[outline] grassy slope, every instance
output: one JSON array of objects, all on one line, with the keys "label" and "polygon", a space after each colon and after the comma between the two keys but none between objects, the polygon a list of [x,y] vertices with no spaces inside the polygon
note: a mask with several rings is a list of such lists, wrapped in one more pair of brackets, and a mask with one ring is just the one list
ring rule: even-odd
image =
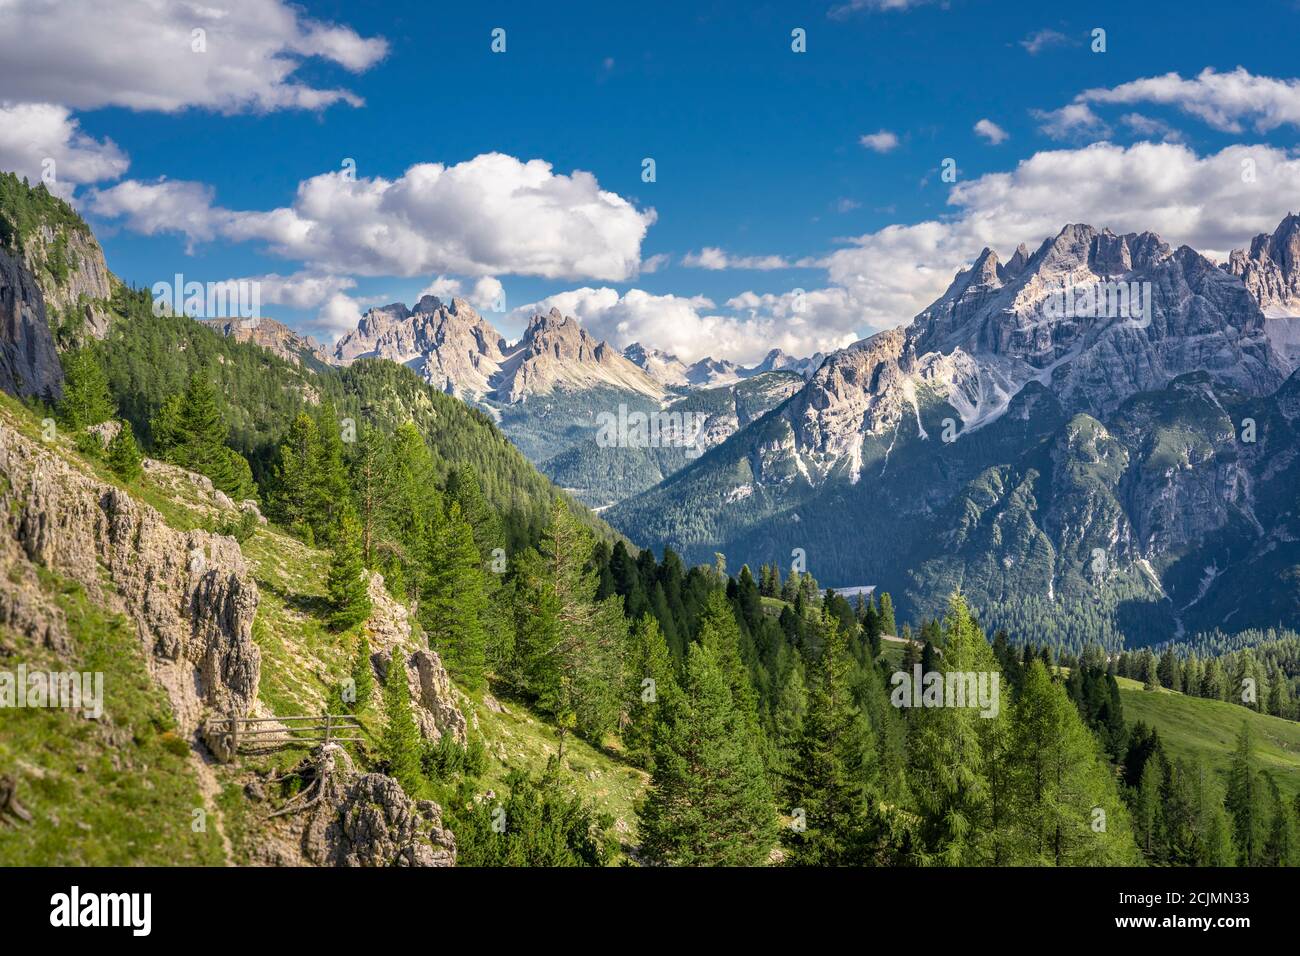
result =
[{"label": "grassy slope", "polygon": [[[333,634],[323,624],[325,585],[328,556],[278,532],[262,528],[242,546],[263,595],[253,633],[263,653],[260,699],[278,714],[319,712],[323,707],[329,688],[347,675],[354,647],[353,637]],[[538,775],[559,746],[554,729],[518,701],[506,701],[504,712],[497,712],[477,700],[473,706],[480,734],[490,757],[487,772],[477,787],[503,793],[506,775],[516,766]],[[647,776],[610,753],[569,737],[564,747],[570,783],[575,791],[615,817],[619,836],[626,838],[634,826],[633,806],[645,788]],[[381,726],[370,707],[361,718],[368,727],[372,747],[377,747]],[[238,799],[230,790],[221,800],[228,818],[241,812]],[[289,753],[276,758],[278,767],[291,762]]]},{"label": "grassy slope", "polygon": [[1235,704],[1187,696],[1165,689],[1145,691],[1140,683],[1123,677],[1118,679],[1125,718],[1130,725],[1140,720],[1155,727],[1171,755],[1187,759],[1199,759],[1214,770],[1227,770],[1243,720],[1251,725],[1255,741],[1257,767],[1271,772],[1280,789],[1291,799],[1300,791],[1300,723],[1260,714]]},{"label": "grassy slope", "polygon": [[[59,661],[52,653],[7,630],[0,638],[14,653],[0,660],[0,668],[15,672],[18,665],[63,671],[71,668],[104,675],[104,715],[98,722],[58,709],[0,708],[0,773],[17,779],[20,799],[34,817],[32,824],[0,828],[0,865],[215,865],[225,858],[216,829],[208,826],[203,833],[192,830],[193,810],[204,806],[188,757],[188,744],[173,732],[174,722],[166,693],[152,682],[135,628],[123,616],[107,613],[88,598],[81,586],[41,570],[39,587],[64,611],[75,650],[75,661]],[[40,425],[31,412],[9,397],[0,394],[0,427],[12,428],[31,438],[40,438]],[[112,480],[100,465],[83,460],[63,438],[59,449],[73,462],[105,480]]]}]

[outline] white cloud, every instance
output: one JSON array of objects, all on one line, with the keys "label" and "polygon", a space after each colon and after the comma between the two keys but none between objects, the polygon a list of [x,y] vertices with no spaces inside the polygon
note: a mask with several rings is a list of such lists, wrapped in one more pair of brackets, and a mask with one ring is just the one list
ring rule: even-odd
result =
[{"label": "white cloud", "polygon": [[848,295],[844,289],[817,290],[801,294],[793,291],[779,295],[744,293],[727,303],[729,309],[747,314],[718,315],[715,303],[705,296],[689,297],[653,294],[634,288],[621,295],[616,290],[604,287],[576,289],[560,293],[512,311],[509,318],[521,324],[534,314],[554,308],[581,321],[592,334],[622,348],[636,341],[671,353],[690,363],[706,356],[746,363],[756,362],[775,346],[797,356],[843,347],[858,337],[852,325],[860,310],[846,306]]},{"label": "white cloud", "polygon": [[1107,136],[1111,132],[1108,126],[1088,105],[1081,103],[1073,103],[1052,111],[1032,110],[1032,115],[1040,121],[1040,130],[1053,139],[1064,140]]},{"label": "white cloud", "polygon": [[232,223],[235,214],[212,207],[213,189],[201,183],[161,179],[151,183],[129,180],[107,189],[93,190],[88,196],[88,207],[93,214],[112,219],[122,218],[129,229],[142,234],[177,233],[185,235],[191,247],[196,243],[213,239]]},{"label": "white cloud", "polygon": [[331,344],[344,334],[356,329],[362,317],[362,308],[360,303],[346,294],[339,292],[330,296],[318,313],[315,320],[311,325],[327,338]]},{"label": "white cloud", "polygon": [[[221,0],[220,5],[160,0],[5,0],[0,3],[0,34],[8,38],[0,65],[0,87],[10,101],[55,102],[79,109],[113,106],[169,112],[196,107],[229,113],[293,108],[320,109],[341,101],[359,106],[361,99],[345,89],[318,88],[294,77],[306,60],[328,61],[355,73],[369,68],[388,52],[383,39],[362,37],[349,28],[312,20],[281,0]],[[196,30],[202,31],[203,52],[196,51]]]},{"label": "white cloud", "polygon": [[502,283],[494,277],[489,276],[481,277],[467,290],[465,285],[461,280],[444,276],[439,276],[420,292],[420,296],[432,295],[444,301],[448,301],[454,298],[464,298],[479,312],[500,311],[498,307],[505,302],[505,293]]},{"label": "white cloud", "polygon": [[297,309],[307,309],[319,307],[327,303],[338,293],[356,286],[355,280],[346,276],[316,274],[305,272],[298,272],[285,276],[274,273],[234,280],[238,282],[255,282],[259,284],[260,301],[265,304],[281,305]]},{"label": "white cloud", "polygon": [[974,132],[994,145],[998,145],[1009,138],[1009,134],[995,123],[985,117],[979,120],[973,127]]},{"label": "white cloud", "polygon": [[831,18],[842,19],[854,13],[861,11],[882,12],[901,11],[938,2],[938,0],[848,0],[848,2],[833,7],[828,14]]},{"label": "white cloud", "polygon": [[114,179],[126,172],[130,160],[111,139],[97,140],[81,131],[78,122],[65,107],[47,104],[0,104],[0,169],[25,176],[33,183],[42,180],[47,169],[51,171],[52,182],[47,179],[47,187],[66,198],[71,195],[73,186]]},{"label": "white cloud", "polygon": [[670,264],[671,260],[671,256],[666,253],[659,253],[642,260],[640,269],[641,273],[648,274],[656,272]]},{"label": "white cloud", "polygon": [[1158,139],[1170,142],[1178,142],[1183,140],[1183,133],[1164,122],[1138,113],[1129,113],[1120,117],[1120,122],[1137,135],[1151,139]]},{"label": "white cloud", "polygon": [[1205,122],[1215,129],[1225,132],[1241,133],[1245,122],[1250,122],[1257,132],[1267,132],[1284,125],[1300,127],[1300,79],[1285,80],[1253,75],[1241,67],[1225,74],[1208,67],[1192,79],[1184,79],[1177,73],[1139,79],[1113,87],[1087,90],[1076,97],[1076,103],[1132,104],[1147,103],[1172,106]]},{"label": "white cloud", "polygon": [[863,147],[879,153],[886,153],[896,148],[899,144],[899,137],[894,133],[887,130],[881,130],[875,133],[860,135],[859,142]]},{"label": "white cloud", "polygon": [[130,228],[149,234],[166,231],[184,233],[192,243],[220,237],[232,241],[266,241],[273,253],[329,272],[405,276],[438,273],[478,276],[508,274],[621,281],[638,273],[642,240],[656,216],[653,209],[641,211],[617,194],[601,189],[591,173],[556,174],[549,163],[489,152],[455,165],[418,164],[396,179],[354,177],[343,171],[319,175],[300,183],[293,206],[265,211],[234,211],[215,206],[211,189],[199,183],[162,180],[154,183],[128,181],[93,195],[92,211],[109,218],[123,217]]},{"label": "white cloud", "polygon": [[717,271],[732,269],[741,269],[765,271],[787,268],[792,264],[785,259],[777,255],[754,256],[734,256],[717,247],[705,247],[699,252],[686,254],[682,260],[682,266]]},{"label": "white cloud", "polygon": [[[1221,259],[1259,232],[1272,231],[1288,210],[1300,208],[1300,159],[1272,147],[1232,146],[1202,157],[1182,144],[1140,143],[1125,147],[1100,142],[1082,149],[1041,152],[1023,161],[1011,172],[989,174],[951,188],[948,203],[957,211],[952,219],[893,226],[855,238],[851,247],[834,252],[824,260],[832,283],[843,286],[863,310],[859,325],[883,328],[905,323],[943,292],[957,270],[969,264],[984,246],[994,247],[1005,259],[1019,241],[1032,249],[1069,222],[1083,222],[1117,232],[1154,231],[1173,245],[1186,244],[1211,257]],[[1254,164],[1255,182],[1243,182],[1243,162]]]},{"label": "white cloud", "polygon": [[1036,55],[1045,49],[1056,46],[1066,45],[1071,42],[1065,34],[1053,29],[1046,28],[1036,31],[1018,42],[1031,55]]}]

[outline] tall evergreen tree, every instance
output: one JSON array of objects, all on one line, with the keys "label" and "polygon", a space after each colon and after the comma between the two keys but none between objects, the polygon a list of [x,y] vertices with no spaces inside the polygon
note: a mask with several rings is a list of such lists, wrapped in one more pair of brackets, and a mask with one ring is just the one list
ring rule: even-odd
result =
[{"label": "tall evergreen tree", "polygon": [[110,442],[107,451],[107,462],[110,468],[117,477],[126,482],[135,481],[142,473],[142,454],[135,440],[129,421],[121,421],[119,430]]},{"label": "tall evergreen tree", "polygon": [[66,429],[74,431],[105,422],[116,414],[116,405],[112,398],[106,374],[90,348],[82,348],[64,355],[62,359],[65,378],[62,398],[58,405],[59,418]]},{"label": "tall evergreen tree", "polygon": [[450,672],[472,691],[481,690],[485,685],[487,638],[483,622],[486,600],[480,554],[470,526],[462,516],[459,503],[453,501],[446,516],[434,514],[429,524],[424,576],[419,605],[419,620],[432,645],[442,656]]},{"label": "tall evergreen tree", "polygon": [[776,817],[761,758],[733,704],[728,681],[708,644],[693,644],[688,651],[682,689],[662,701],[664,714],[656,732],[652,781],[638,812],[642,855],[652,863],[683,866],[756,865],[765,861],[776,838]]},{"label": "tall evergreen tree", "polygon": [[401,650],[395,648],[389,663],[383,686],[383,695],[385,723],[381,741],[381,750],[389,775],[396,779],[408,794],[415,795],[420,793],[423,782],[421,773],[420,734],[412,709],[406,661]]},{"label": "tall evergreen tree", "polygon": [[801,826],[788,828],[782,833],[789,865],[836,866],[863,864],[870,841],[869,827],[873,809],[878,800],[874,787],[877,772],[875,742],[869,724],[854,700],[851,687],[853,664],[841,626],[836,619],[825,613],[820,621],[822,651],[811,672],[807,710],[787,781],[787,799]]},{"label": "tall evergreen tree", "polygon": [[625,753],[631,762],[647,769],[653,769],[654,730],[660,710],[660,700],[677,692],[676,678],[671,657],[656,618],[647,613],[633,626],[625,666],[623,701],[626,712],[622,734]]},{"label": "tall evergreen tree", "polygon": [[359,527],[351,513],[345,513],[341,519],[327,576],[327,591],[330,607],[330,623],[335,629],[344,630],[367,620],[372,610],[368,580],[361,557]]}]

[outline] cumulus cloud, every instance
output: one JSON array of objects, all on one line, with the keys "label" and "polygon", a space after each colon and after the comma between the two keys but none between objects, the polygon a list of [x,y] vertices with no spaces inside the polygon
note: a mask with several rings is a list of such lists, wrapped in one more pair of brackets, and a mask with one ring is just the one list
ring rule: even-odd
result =
[{"label": "cumulus cloud", "polygon": [[1052,111],[1032,110],[1031,114],[1040,121],[1040,130],[1053,139],[1066,140],[1107,136],[1110,132],[1109,126],[1085,103],[1073,103]]},{"label": "cumulus cloud", "polygon": [[195,107],[228,113],[291,108],[317,110],[339,102],[360,105],[361,98],[344,89],[322,88],[294,78],[305,61],[327,61],[355,73],[369,68],[387,53],[387,42],[379,38],[364,38],[348,27],[312,20],[281,0],[224,0],[219,6],[192,2],[161,2],[157,0],[6,0],[0,3],[0,34],[10,39],[0,60],[0,87],[11,101],[54,102],[82,110],[110,106],[169,112]]},{"label": "cumulus cloud", "polygon": [[881,130],[875,133],[862,135],[859,139],[860,144],[864,147],[878,153],[886,153],[896,148],[899,144],[899,137],[891,131]]},{"label": "cumulus cloud", "polygon": [[612,288],[583,288],[562,292],[514,310],[509,318],[521,324],[534,314],[555,308],[578,319],[592,334],[622,348],[636,341],[672,353],[688,363],[707,356],[744,363],[758,362],[771,348],[780,347],[788,353],[801,356],[842,347],[859,338],[852,324],[861,311],[847,303],[848,294],[844,289],[794,291],[772,296],[747,292],[727,302],[727,309],[739,314],[722,314],[712,300],[703,296],[658,295],[634,288],[621,295]]},{"label": "cumulus cloud", "polygon": [[305,272],[299,272],[284,276],[274,273],[234,280],[238,282],[256,282],[259,286],[260,301],[264,304],[281,305],[297,309],[317,308],[327,303],[343,290],[356,287],[355,279],[345,276],[316,274]]},{"label": "cumulus cloud", "polygon": [[953,187],[947,200],[956,212],[950,219],[892,226],[859,237],[824,260],[830,278],[862,306],[861,323],[880,329],[907,322],[944,291],[958,269],[968,265],[985,245],[995,248],[1005,258],[1021,240],[1033,248],[1072,221],[1121,232],[1153,230],[1173,245],[1186,244],[1217,260],[1261,231],[1272,231],[1288,210],[1300,208],[1300,159],[1268,146],[1235,146],[1201,157],[1183,144],[1139,143],[1126,147],[1101,142],[1082,149],[1041,152],[1021,162],[1013,171],[989,174]]},{"label": "cumulus cloud", "polygon": [[1240,66],[1233,71],[1221,73],[1207,67],[1194,78],[1186,79],[1173,72],[1161,76],[1137,79],[1112,88],[1090,89],[1076,96],[1076,103],[1123,104],[1148,103],[1171,106],[1198,118],[1221,132],[1240,133],[1247,121],[1259,132],[1266,132],[1285,125],[1300,127],[1300,79],[1285,80],[1253,75]]},{"label": "cumulus cloud", "polygon": [[97,140],[83,132],[66,107],[47,104],[0,104],[0,168],[27,177],[32,183],[43,179],[51,190],[67,198],[75,185],[115,179],[125,173],[129,165],[129,157],[110,139]]},{"label": "cumulus cloud", "polygon": [[501,307],[505,300],[504,286],[496,277],[483,276],[467,288],[465,283],[458,279],[439,275],[424,289],[420,292],[420,296],[432,295],[444,301],[456,298],[465,298],[477,311],[502,311]]},{"label": "cumulus cloud", "polygon": [[686,254],[682,260],[682,266],[717,271],[732,269],[742,269],[767,271],[791,267],[791,263],[782,257],[774,255],[754,256],[734,256],[717,247],[705,247],[699,252]]},{"label": "cumulus cloud", "polygon": [[331,343],[347,332],[354,331],[362,318],[362,308],[360,303],[345,293],[336,292],[327,299],[311,325]]},{"label": "cumulus cloud", "polygon": [[1137,136],[1173,142],[1182,141],[1184,137],[1181,132],[1163,121],[1137,113],[1129,113],[1120,117],[1120,122]]},{"label": "cumulus cloud", "polygon": [[1009,134],[995,123],[985,118],[978,121],[973,128],[974,132],[994,145],[998,145],[1009,138]]},{"label": "cumulus cloud", "polygon": [[602,189],[590,173],[557,174],[544,160],[523,161],[498,153],[486,153],[456,165],[418,164],[396,179],[357,177],[347,171],[323,174],[300,183],[292,206],[265,211],[234,211],[214,205],[211,188],[190,181],[125,182],[93,195],[90,208],[101,216],[124,219],[129,228],[149,234],[165,231],[184,233],[192,243],[222,238],[234,241],[263,241],[278,256],[308,263],[321,271],[403,276],[450,273],[467,276],[525,275],[621,281],[638,273],[642,240],[655,218],[654,209],[639,210],[619,195]]}]

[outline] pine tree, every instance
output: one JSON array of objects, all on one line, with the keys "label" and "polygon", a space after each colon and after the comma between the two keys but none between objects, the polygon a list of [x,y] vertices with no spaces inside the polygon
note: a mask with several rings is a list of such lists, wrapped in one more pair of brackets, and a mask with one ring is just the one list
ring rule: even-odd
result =
[{"label": "pine tree", "polygon": [[[987,719],[972,707],[942,707],[913,709],[909,717],[911,731],[908,738],[910,778],[918,806],[923,853],[942,865],[982,865],[1005,862],[1002,845],[1009,809],[1004,797],[1006,787],[994,785],[998,743],[1006,732],[1007,708],[999,706],[997,715]],[[987,673],[1002,678],[991,649],[975,623],[964,597],[957,592],[949,599],[949,612],[944,621],[942,671]]]},{"label": "pine tree", "polygon": [[839,622],[825,613],[819,622],[822,650],[810,676],[807,711],[791,763],[787,784],[787,799],[802,827],[785,829],[783,836],[788,865],[811,866],[862,865],[865,861],[871,812],[878,798],[874,790],[876,775],[876,745],[870,726],[853,699],[851,688],[852,658]]},{"label": "pine tree", "polygon": [[118,478],[126,482],[135,481],[142,473],[142,454],[135,440],[130,423],[122,420],[118,432],[110,442],[107,450],[109,467]]},{"label": "pine tree", "polygon": [[342,511],[348,507],[349,484],[347,470],[344,463],[344,450],[340,424],[334,404],[327,400],[322,403],[320,411],[318,456],[315,465],[317,494],[320,500],[321,526],[327,535],[336,526]]},{"label": "pine tree", "polygon": [[724,591],[715,589],[709,596],[700,620],[698,641],[712,650],[714,659],[728,680],[731,696],[749,734],[756,739],[760,738],[758,703],[746,658],[741,646],[742,636],[735,612]]},{"label": "pine tree", "polygon": [[652,863],[683,866],[754,866],[765,861],[776,838],[776,819],[758,748],[734,708],[727,680],[708,645],[693,644],[688,651],[682,689],[662,700],[663,718],[657,729],[654,751],[655,770],[645,798],[638,808],[642,855]]},{"label": "pine tree", "polygon": [[879,623],[882,634],[896,636],[897,632],[892,598],[888,592],[883,592],[880,597],[879,608]]},{"label": "pine tree", "polygon": [[389,775],[396,779],[408,794],[417,795],[422,788],[420,734],[412,709],[406,662],[400,649],[394,649],[384,681],[383,694],[385,723],[381,743],[381,750]]},{"label": "pine tree", "polygon": [[195,372],[190,378],[184,393],[177,402],[170,401],[164,404],[154,422],[155,441],[160,443],[166,458],[179,466],[206,476],[212,480],[214,486],[236,500],[255,497],[256,491],[248,461],[226,445],[229,430],[222,415],[216,390],[205,373]]},{"label": "pine tree", "polygon": [[1126,865],[1137,861],[1127,815],[1118,793],[1110,767],[1061,683],[1054,681],[1042,662],[1035,660],[1024,673],[1022,685],[1014,705],[1006,754],[1013,860],[1018,865]]},{"label": "pine tree", "polygon": [[59,416],[65,428],[74,431],[105,422],[116,414],[116,405],[112,398],[106,374],[90,348],[83,348],[64,355],[63,362],[65,379],[62,398],[58,405]]},{"label": "pine tree", "polygon": [[338,630],[344,630],[369,619],[372,608],[369,592],[369,583],[361,557],[359,526],[351,513],[344,513],[335,537],[335,544],[327,577],[327,593],[330,605],[330,625]]},{"label": "pine tree", "polygon": [[419,605],[419,620],[431,644],[441,655],[449,671],[472,692],[485,687],[486,648],[487,637],[483,624],[486,602],[480,554],[470,526],[462,517],[459,503],[453,501],[446,516],[433,514],[428,527],[424,576]]},{"label": "pine tree", "polygon": [[1238,851],[1239,864],[1245,866],[1259,865],[1263,857],[1267,826],[1264,790],[1255,768],[1253,735],[1249,723],[1243,720],[1227,776],[1226,807],[1232,817],[1234,826],[1234,841]]},{"label": "pine tree", "polygon": [[300,413],[294,420],[279,451],[280,463],[269,504],[272,515],[284,526],[303,535],[310,543],[314,543],[323,525],[325,504],[319,469],[321,455],[320,438],[315,421],[308,414]]},{"label": "pine tree", "polygon": [[542,710],[563,718],[589,740],[597,741],[616,726],[620,710],[622,655],[627,641],[627,627],[617,595],[597,602],[598,577],[590,564],[593,548],[591,532],[578,523],[564,502],[556,498],[538,549],[525,551],[517,560],[515,660],[510,670],[519,688],[536,699]]},{"label": "pine tree", "polygon": [[621,737],[627,759],[637,766],[653,770],[654,729],[660,709],[659,701],[677,691],[676,679],[670,654],[657,620],[647,613],[633,627],[625,663],[623,700],[626,714]]},{"label": "pine tree", "polygon": [[367,707],[373,697],[374,689],[374,679],[370,643],[367,635],[363,632],[358,639],[357,648],[351,667],[351,673],[355,694],[353,710],[360,711]]}]

